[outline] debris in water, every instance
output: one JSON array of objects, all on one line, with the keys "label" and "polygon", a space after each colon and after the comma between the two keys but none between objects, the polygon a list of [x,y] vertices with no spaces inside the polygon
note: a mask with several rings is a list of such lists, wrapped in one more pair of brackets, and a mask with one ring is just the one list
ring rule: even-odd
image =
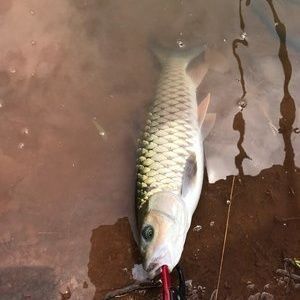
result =
[{"label": "debris in water", "polygon": [[31,15],[35,15],[35,11],[31,9],[30,12]]},{"label": "debris in water", "polygon": [[85,280],[83,283],[83,287],[84,289],[88,288],[88,284]]},{"label": "debris in water", "polygon": [[246,109],[247,103],[248,102],[244,99],[240,99],[237,103],[240,109],[243,110],[245,107]]},{"label": "debris in water", "polygon": [[150,281],[145,281],[143,282],[136,282],[123,288],[120,288],[107,293],[104,298],[104,300],[112,299],[114,298],[118,298],[129,293],[134,291],[138,291],[155,288],[161,287],[161,282],[157,281],[156,282]]},{"label": "debris in water", "polygon": [[143,264],[134,264],[133,268],[132,269],[132,276],[134,280],[141,281],[145,281],[147,279],[148,275],[146,271],[144,269],[142,265]]},{"label": "debris in water", "polygon": [[226,203],[228,206],[231,202],[230,199],[227,199]]},{"label": "debris in water", "polygon": [[16,68],[12,66],[10,67],[9,68],[9,72],[13,74],[17,73],[16,72]]},{"label": "debris in water", "polygon": [[35,46],[36,45],[36,41],[34,40],[32,40],[31,43],[32,46]]},{"label": "debris in water", "polygon": [[267,300],[273,300],[274,298],[275,297],[271,294],[266,292],[261,292],[263,293],[258,292],[258,293],[251,295],[248,297],[248,300],[258,300],[262,299]]},{"label": "debris in water", "polygon": [[21,133],[25,135],[28,135],[29,133],[29,129],[26,127],[25,127],[21,129]]},{"label": "debris in water", "polygon": [[22,141],[21,143],[18,144],[18,148],[21,149],[23,149],[25,145]]},{"label": "debris in water", "polygon": [[211,221],[210,224],[211,227],[213,227],[215,223],[214,221]]},{"label": "debris in water", "polygon": [[69,287],[68,286],[64,292],[60,292],[61,298],[61,300],[66,300],[71,298],[71,292]]},{"label": "debris in water", "polygon": [[185,46],[184,42],[181,40],[177,40],[177,44],[179,47],[180,48],[184,48]]},{"label": "debris in water", "polygon": [[248,282],[247,283],[247,289],[250,291],[254,291],[255,287],[255,284],[250,281]]},{"label": "debris in water", "polygon": [[1,108],[4,106],[4,102],[1,98],[0,100],[0,108]]},{"label": "debris in water", "polygon": [[292,289],[298,289],[298,285],[300,284],[300,278],[299,271],[300,269],[298,265],[298,260],[294,258],[285,258],[284,261],[284,269],[278,269],[277,268],[276,273],[278,276],[276,280],[277,281],[277,285],[283,288],[288,292]]},{"label": "debris in water", "polygon": [[269,283],[264,286],[264,290],[269,290],[271,288],[271,284]]},{"label": "debris in water", "polygon": [[94,117],[92,121],[97,130],[99,135],[105,140],[107,139],[107,136],[102,126],[100,125],[96,119],[96,117],[95,119]]},{"label": "debris in water", "polygon": [[200,225],[196,225],[193,229],[193,231],[198,232],[202,229],[202,226]]},{"label": "debris in water", "polygon": [[244,31],[241,35],[241,39],[244,40],[246,39],[247,35],[246,31],[245,33]]}]

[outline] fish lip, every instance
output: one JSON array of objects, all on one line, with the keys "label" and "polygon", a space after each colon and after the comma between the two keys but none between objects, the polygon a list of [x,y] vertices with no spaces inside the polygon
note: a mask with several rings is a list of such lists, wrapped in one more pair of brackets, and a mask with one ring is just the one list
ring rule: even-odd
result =
[{"label": "fish lip", "polygon": [[156,258],[152,260],[150,264],[145,269],[148,274],[152,277],[154,277],[159,274],[158,273],[157,271],[161,269],[162,265],[164,265],[165,264],[159,262],[164,258],[164,254],[163,256],[156,257]]},{"label": "fish lip", "polygon": [[158,275],[159,275],[161,269],[161,265],[157,263],[153,263],[155,264],[150,264],[150,266],[153,265],[149,270],[149,266],[147,269],[147,273],[149,274],[150,278],[153,278],[157,276]]}]

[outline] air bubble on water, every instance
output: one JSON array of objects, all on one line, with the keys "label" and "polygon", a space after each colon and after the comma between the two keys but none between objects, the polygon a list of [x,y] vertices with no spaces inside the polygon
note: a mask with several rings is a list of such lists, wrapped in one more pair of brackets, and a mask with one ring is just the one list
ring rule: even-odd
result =
[{"label": "air bubble on water", "polygon": [[246,99],[240,99],[237,103],[237,104],[241,110],[245,108],[246,108],[247,104],[247,103]]},{"label": "air bubble on water", "polygon": [[228,206],[231,202],[229,199],[227,199],[226,203]]},{"label": "air bubble on water", "polygon": [[184,42],[181,40],[177,40],[177,44],[179,48],[184,48],[185,46]]},{"label": "air bubble on water", "polygon": [[245,40],[247,36],[247,34],[248,33],[244,32],[243,33],[242,32],[240,36],[242,40]]},{"label": "air bubble on water", "polygon": [[25,127],[21,129],[21,133],[27,135],[29,134],[29,129],[26,127]]},{"label": "air bubble on water", "polygon": [[194,232],[199,232],[202,228],[202,226],[200,225],[196,225],[193,229]]},{"label": "air bubble on water", "polygon": [[211,221],[210,224],[211,227],[213,227],[215,223],[214,221]]},{"label": "air bubble on water", "polygon": [[9,68],[9,72],[13,74],[17,73],[16,72],[16,68],[12,66],[10,67]]},{"label": "air bubble on water", "polygon": [[182,36],[183,34],[183,32],[180,32],[179,35]]},{"label": "air bubble on water", "polygon": [[227,42],[227,39],[225,38],[222,40],[225,42]]},{"label": "air bubble on water", "polygon": [[274,23],[275,27],[279,25],[278,24],[280,23],[276,22]]},{"label": "air bubble on water", "polygon": [[0,100],[0,108],[3,108],[4,104],[4,102],[1,98]]},{"label": "air bubble on water", "polygon": [[30,11],[29,11],[31,15],[35,15],[35,11],[31,9]]},{"label": "air bubble on water", "polygon": [[34,40],[32,40],[31,43],[32,46],[35,46],[36,45],[36,41]]},{"label": "air bubble on water", "polygon": [[22,141],[21,143],[18,144],[18,148],[21,149],[23,149],[25,145]]}]

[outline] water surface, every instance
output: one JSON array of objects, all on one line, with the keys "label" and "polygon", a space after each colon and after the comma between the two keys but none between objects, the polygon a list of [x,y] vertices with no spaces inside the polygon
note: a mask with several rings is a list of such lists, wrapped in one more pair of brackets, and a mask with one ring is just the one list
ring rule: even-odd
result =
[{"label": "water surface", "polygon": [[[70,291],[72,299],[98,299],[109,289],[128,283],[131,279],[131,268],[139,259],[128,224],[134,217],[134,176],[136,140],[143,126],[147,109],[154,94],[160,68],[148,46],[154,41],[168,47],[207,45],[206,59],[209,69],[197,92],[200,101],[209,91],[212,96],[210,111],[217,114],[216,124],[205,144],[208,178],[214,185],[205,184],[200,206],[195,215],[194,225],[203,225],[203,235],[191,231],[183,260],[189,279],[208,287],[204,299],[208,299],[216,283],[228,198],[232,177],[225,178],[230,175],[239,175],[239,202],[234,211],[238,231],[231,236],[235,240],[250,235],[249,242],[243,246],[254,251],[237,253],[228,249],[227,267],[247,262],[231,280],[229,291],[233,296],[242,294],[248,280],[259,281],[261,290],[281,262],[279,253],[283,251],[287,255],[299,255],[299,223],[293,222],[287,232],[273,223],[273,216],[292,217],[299,216],[299,148],[299,81],[300,77],[299,2],[295,1],[205,1],[69,0],[6,0],[0,4],[0,206],[0,299],[21,299],[30,295],[32,299],[61,299],[61,292]],[[222,288],[228,292],[225,272]],[[274,237],[265,242],[271,231]],[[217,227],[209,226],[212,220]],[[263,252],[273,247],[273,252]],[[267,176],[268,182],[262,182]]]}]

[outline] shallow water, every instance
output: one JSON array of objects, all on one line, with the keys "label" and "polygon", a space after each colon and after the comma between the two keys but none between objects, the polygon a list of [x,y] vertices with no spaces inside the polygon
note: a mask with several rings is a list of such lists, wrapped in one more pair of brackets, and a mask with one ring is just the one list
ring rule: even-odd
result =
[{"label": "shallow water", "polygon": [[[208,299],[216,284],[228,198],[232,177],[222,180],[230,175],[239,175],[238,195],[239,205],[234,208],[232,240],[250,238],[243,245],[248,250],[238,252],[238,242],[231,243],[224,264],[237,266],[236,275],[231,276],[229,271],[224,271],[222,287],[224,295],[246,295],[242,288],[250,280],[259,282],[260,289],[271,280],[273,271],[281,265],[280,254],[299,256],[299,221],[292,222],[287,231],[273,222],[273,216],[299,217],[299,180],[300,142],[297,128],[300,127],[299,106],[300,53],[299,26],[300,3],[296,1],[273,1],[274,9],[272,13],[272,1],[157,1],[35,0],[19,1],[7,0],[0,3],[0,207],[0,299],[61,299],[60,293],[70,289],[71,299],[100,299],[106,291],[128,283],[131,279],[131,269],[139,260],[127,219],[117,220],[126,216],[133,224],[134,208],[134,175],[136,140],[144,123],[145,114],[153,96],[160,69],[148,46],[154,41],[169,47],[175,47],[182,42],[187,47],[199,44],[207,44],[209,69],[198,90],[199,101],[210,91],[212,96],[210,111],[217,114],[216,124],[205,144],[208,178],[213,184],[205,184],[200,205],[195,215],[193,226],[201,224],[204,228],[198,235],[191,230],[182,263],[187,272],[187,277],[198,285],[206,285],[208,289],[203,299]],[[241,111],[240,103],[247,103],[246,107]],[[207,225],[213,220],[217,227]]]}]

